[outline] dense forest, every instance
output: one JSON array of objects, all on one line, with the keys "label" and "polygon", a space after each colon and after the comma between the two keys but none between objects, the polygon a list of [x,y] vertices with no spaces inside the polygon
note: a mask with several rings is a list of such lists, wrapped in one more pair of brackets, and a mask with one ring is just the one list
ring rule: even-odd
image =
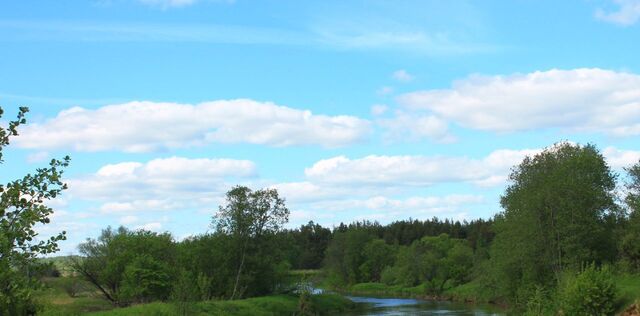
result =
[{"label": "dense forest", "polygon": [[[294,229],[286,229],[289,213],[284,199],[273,189],[254,190],[238,185],[227,193],[225,202],[211,218],[212,231],[180,240],[168,233],[106,227],[97,239],[88,239],[78,247],[78,255],[71,258],[71,276],[92,286],[105,300],[118,307],[160,301],[183,303],[212,300],[231,300],[281,293],[299,293],[302,300],[308,294],[300,293],[300,283],[290,281],[292,270],[322,269],[316,285],[340,291],[354,291],[374,288],[409,292],[435,298],[452,298],[446,294],[466,292],[465,298],[480,299],[505,306],[515,312],[535,315],[563,313],[567,315],[611,315],[625,304],[616,286],[616,278],[640,274],[640,162],[625,169],[625,174],[615,174],[597,147],[563,142],[551,146],[513,167],[507,187],[501,197],[502,210],[494,218],[459,222],[447,219],[401,220],[386,224],[364,221],[325,227],[312,222]],[[56,274],[37,257],[55,252],[64,234],[34,244],[34,223],[46,224],[53,210],[44,205],[47,199],[55,197],[65,189],[61,176],[70,159],[52,161],[50,166],[2,187],[0,219],[0,315],[32,314],[40,311],[36,297],[42,276]],[[9,145],[9,138],[17,134],[16,127],[24,122],[25,109],[9,128],[0,130],[1,147]]]}]

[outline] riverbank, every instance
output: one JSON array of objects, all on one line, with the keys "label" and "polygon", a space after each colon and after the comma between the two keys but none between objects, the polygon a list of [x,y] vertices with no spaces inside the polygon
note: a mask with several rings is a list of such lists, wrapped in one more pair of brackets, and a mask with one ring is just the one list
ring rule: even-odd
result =
[{"label": "riverbank", "polygon": [[[98,312],[87,314],[95,316],[118,316],[151,315],[163,316],[178,315],[236,315],[240,316],[245,315],[249,316],[274,315],[291,315],[297,313],[299,309],[299,297],[294,295],[274,295],[269,296],[230,301],[207,301],[181,305],[170,303],[158,302],[114,309],[107,311]],[[316,315],[334,315],[355,309],[357,305],[348,299],[336,294],[318,294],[311,296],[311,308],[310,312]]]},{"label": "riverbank", "polygon": [[[44,308],[37,315],[52,316],[93,315],[106,316],[153,315],[161,316],[178,315],[246,315],[254,316],[269,315],[290,315],[299,311],[299,296],[291,294],[272,295],[231,301],[225,300],[214,300],[181,304],[170,302],[155,302],[120,308],[116,308],[94,291],[90,285],[82,281],[68,277],[60,277],[45,279],[46,288],[37,294]],[[333,315],[357,309],[357,304],[338,294],[325,293],[310,295],[310,309],[314,314],[323,315]],[[78,290],[72,293],[68,290],[73,281]]]},{"label": "riverbank", "polygon": [[462,302],[480,304],[478,303],[493,304],[497,306],[504,306],[497,301],[493,297],[489,296],[486,291],[482,291],[479,283],[472,282],[448,289],[438,295],[428,294],[427,287],[423,284],[412,287],[406,287],[398,285],[389,285],[382,283],[359,283],[338,291],[355,295],[393,297],[414,298],[418,299],[433,300]]},{"label": "riverbank", "polygon": [[[498,309],[505,310],[509,310],[508,306],[498,299],[492,296],[488,291],[484,291],[480,283],[471,280],[471,282],[445,290],[442,294],[436,295],[427,294],[427,289],[424,284],[413,287],[405,287],[397,285],[389,285],[382,283],[359,283],[336,291],[350,295],[423,299],[424,300],[429,300],[459,302],[477,305],[492,306]],[[636,311],[640,309],[640,275],[634,274],[621,274],[614,276],[617,289],[617,313],[625,313],[622,315],[635,315],[628,312],[632,310]]]}]

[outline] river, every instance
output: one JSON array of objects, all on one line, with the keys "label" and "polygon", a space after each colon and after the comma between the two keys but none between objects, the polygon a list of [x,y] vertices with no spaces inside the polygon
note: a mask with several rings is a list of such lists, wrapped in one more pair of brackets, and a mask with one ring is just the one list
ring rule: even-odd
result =
[{"label": "river", "polygon": [[358,296],[344,296],[355,302],[361,304],[366,304],[367,306],[357,312],[348,315],[371,315],[438,315],[442,316],[447,315],[458,315],[462,316],[471,315],[477,316],[504,315],[488,306],[478,306],[460,303],[437,301],[430,301],[414,299],[388,298],[360,297]]}]

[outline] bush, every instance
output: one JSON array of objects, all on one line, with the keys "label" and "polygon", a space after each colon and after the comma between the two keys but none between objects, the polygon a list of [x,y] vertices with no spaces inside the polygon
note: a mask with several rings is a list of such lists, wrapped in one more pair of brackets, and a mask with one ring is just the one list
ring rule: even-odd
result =
[{"label": "bush", "polygon": [[554,302],[550,298],[549,293],[544,287],[540,286],[536,286],[526,305],[526,312],[522,315],[529,316],[554,315]]},{"label": "bush", "polygon": [[599,268],[592,264],[574,278],[568,280],[562,289],[561,296],[562,302],[562,310],[565,315],[613,315],[615,310],[616,287],[609,267]]},{"label": "bush", "polygon": [[75,298],[77,295],[82,289],[82,287],[81,280],[75,277],[66,277],[62,279],[62,282],[60,282],[61,286],[63,289],[71,298]]}]

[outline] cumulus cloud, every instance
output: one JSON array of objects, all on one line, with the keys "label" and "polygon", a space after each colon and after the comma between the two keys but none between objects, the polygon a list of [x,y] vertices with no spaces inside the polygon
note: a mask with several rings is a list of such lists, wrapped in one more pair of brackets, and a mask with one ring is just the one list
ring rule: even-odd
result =
[{"label": "cumulus cloud", "polygon": [[409,82],[413,80],[414,78],[415,77],[406,71],[407,70],[402,69],[400,70],[398,70],[392,73],[392,78],[398,81],[403,82]]},{"label": "cumulus cloud", "polygon": [[69,195],[76,199],[95,201],[102,203],[99,209],[102,213],[111,214],[115,213],[124,214],[140,211],[167,211],[181,208],[206,206],[215,209],[217,202],[216,198],[220,198],[230,186],[226,181],[236,181],[256,176],[256,168],[253,162],[246,160],[220,159],[193,159],[178,157],[155,159],[145,163],[135,162],[128,162],[106,165],[94,173],[86,176],[69,180]]},{"label": "cumulus cloud", "polygon": [[398,111],[393,118],[378,119],[377,124],[385,129],[384,136],[387,141],[394,141],[419,140],[426,138],[439,143],[450,143],[456,141],[456,137],[450,133],[447,121],[433,115],[413,115],[409,113]]},{"label": "cumulus cloud", "polygon": [[534,154],[540,151],[535,149],[515,150],[495,150],[483,159],[474,159],[466,157],[428,156],[381,156],[373,155],[356,159],[352,159],[342,156],[321,160],[305,170],[305,174],[310,181],[327,184],[340,184],[378,186],[426,186],[438,183],[455,182],[465,182],[483,186],[497,185],[503,182],[512,166],[518,164],[525,156]]},{"label": "cumulus cloud", "polygon": [[640,151],[626,150],[621,150],[614,147],[608,147],[603,150],[603,154],[607,160],[610,166],[614,168],[620,168],[629,167],[639,162],[640,162]]},{"label": "cumulus cloud", "polygon": [[40,123],[32,123],[21,129],[21,136],[14,139],[17,145],[24,148],[45,149],[56,149],[60,148],[94,152],[96,151],[119,150],[127,152],[146,152],[216,143],[247,143],[273,146],[320,145],[326,147],[338,147],[355,143],[367,137],[370,131],[370,123],[366,120],[351,116],[333,116],[317,115],[309,111],[295,109],[266,102],[266,103],[245,99],[207,102],[195,105],[171,103],[137,102],[106,106],[93,110],[77,107],[62,111],[55,117]]},{"label": "cumulus cloud", "polygon": [[521,131],[545,128],[559,128],[575,131],[602,132],[615,136],[631,136],[640,135],[640,76],[635,74],[593,68],[595,69],[553,70],[506,76],[485,76],[475,75],[456,82],[450,89],[418,91],[400,96],[397,101],[408,111],[423,112],[451,121],[468,128],[501,132]]},{"label": "cumulus cloud", "polygon": [[595,15],[596,18],[603,21],[620,25],[624,26],[628,26],[632,25],[636,23],[640,20],[640,0],[612,0],[618,6],[617,10],[610,12],[606,12],[605,10],[601,9],[596,10]]}]

